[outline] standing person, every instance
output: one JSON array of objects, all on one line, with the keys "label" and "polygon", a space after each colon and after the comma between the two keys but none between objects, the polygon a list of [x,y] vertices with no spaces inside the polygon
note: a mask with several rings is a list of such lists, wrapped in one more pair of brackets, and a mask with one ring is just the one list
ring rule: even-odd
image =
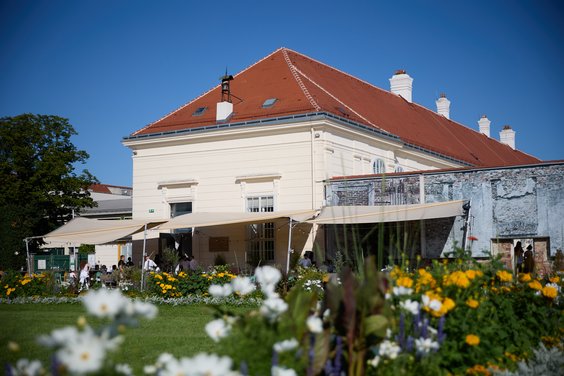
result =
[{"label": "standing person", "polygon": [[89,289],[89,283],[90,275],[89,277],[90,268],[90,264],[86,263],[80,272],[80,279],[79,284],[80,284],[79,288],[79,292],[84,289],[87,290]]},{"label": "standing person", "polygon": [[127,267],[131,267],[135,265],[134,264],[131,257],[128,257],[126,265]]},{"label": "standing person", "polygon": [[516,275],[517,274],[523,272],[524,251],[522,247],[522,243],[519,240],[514,248],[515,271]]},{"label": "standing person", "polygon": [[123,269],[126,265],[125,260],[125,256],[123,255],[121,255],[119,260],[118,263],[118,268],[119,270],[123,270]]},{"label": "standing person", "polygon": [[188,257],[190,271],[196,271],[198,268],[198,263],[196,259],[191,255],[189,256]]},{"label": "standing person", "polygon": [[191,270],[190,263],[190,262],[186,256],[182,256],[182,257],[180,261],[175,270],[175,274],[177,274],[181,271],[189,272]]},{"label": "standing person", "polygon": [[535,265],[534,256],[532,249],[532,245],[529,244],[526,249],[527,249],[524,254],[524,265],[523,272],[526,273],[533,273]]},{"label": "standing person", "polygon": [[146,271],[156,271],[157,267],[157,264],[151,259],[150,259],[148,255],[145,255],[144,260],[143,270]]}]

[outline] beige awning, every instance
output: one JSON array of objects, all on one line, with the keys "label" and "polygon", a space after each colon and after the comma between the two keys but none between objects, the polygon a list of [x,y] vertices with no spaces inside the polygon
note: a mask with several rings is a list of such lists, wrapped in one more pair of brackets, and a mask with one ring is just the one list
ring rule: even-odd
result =
[{"label": "beige awning", "polygon": [[310,223],[321,224],[348,224],[371,223],[392,222],[409,221],[425,219],[442,218],[458,216],[463,214],[463,200],[442,202],[424,204],[404,205],[374,206],[334,206],[324,207],[319,215],[314,219],[306,221]]},{"label": "beige awning", "polygon": [[66,245],[77,246],[81,244],[103,244],[112,242],[138,232],[143,231],[146,224],[150,226],[150,222],[154,225],[158,223],[144,221],[142,220],[108,220],[92,219],[81,217],[77,217],[55,230],[43,236],[44,241],[49,244],[58,245]]},{"label": "beige awning", "polygon": [[249,223],[259,223],[274,220],[280,218],[290,218],[294,221],[301,222],[314,217],[315,211],[311,210],[295,210],[293,211],[259,212],[196,212],[182,215],[174,218],[156,227],[155,230],[167,230],[183,228],[202,227],[221,225]]}]

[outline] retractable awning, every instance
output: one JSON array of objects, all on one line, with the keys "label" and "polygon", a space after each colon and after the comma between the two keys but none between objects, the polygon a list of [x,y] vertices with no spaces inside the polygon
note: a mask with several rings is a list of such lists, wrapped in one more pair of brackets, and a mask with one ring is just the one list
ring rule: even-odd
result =
[{"label": "retractable awning", "polygon": [[102,220],[77,217],[55,230],[43,236],[45,242],[53,244],[71,244],[75,246],[82,244],[102,244],[114,241],[144,230],[145,225],[152,226],[163,222],[151,222],[140,220]]},{"label": "retractable awning", "polygon": [[441,202],[424,204],[404,205],[374,206],[334,206],[324,207],[319,215],[315,218],[306,222],[317,224],[352,224],[371,223],[394,222],[408,221],[451,217],[463,215],[463,199],[456,201]]},{"label": "retractable awning", "polygon": [[302,222],[313,217],[315,210],[298,210],[296,211],[258,212],[198,212],[186,214],[176,217],[156,227],[155,230],[169,230],[182,228],[203,227],[221,225],[249,223],[258,223],[270,221],[280,218],[289,218],[297,222]]}]

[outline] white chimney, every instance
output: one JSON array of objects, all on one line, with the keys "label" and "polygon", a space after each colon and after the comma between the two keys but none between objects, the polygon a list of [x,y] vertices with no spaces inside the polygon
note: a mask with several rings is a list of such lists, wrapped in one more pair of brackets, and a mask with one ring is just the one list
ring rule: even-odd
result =
[{"label": "white chimney", "polygon": [[515,132],[509,125],[505,125],[500,133],[500,142],[506,144],[512,148],[515,149]]},{"label": "white chimney", "polygon": [[437,109],[437,113],[449,119],[450,109],[450,104],[451,102],[446,98],[446,94],[442,93],[439,98],[436,102]]},{"label": "white chimney", "polygon": [[231,102],[223,101],[224,102],[219,102],[217,103],[216,112],[216,121],[220,122],[226,120],[230,117],[233,112],[233,105]]},{"label": "white chimney", "polygon": [[490,137],[490,126],[491,122],[487,117],[486,115],[483,115],[479,121],[478,120],[479,130],[480,132],[488,137]]},{"label": "white chimney", "polygon": [[409,102],[412,103],[412,85],[413,79],[407,74],[405,70],[397,70],[390,80],[390,91],[395,94],[399,95]]}]

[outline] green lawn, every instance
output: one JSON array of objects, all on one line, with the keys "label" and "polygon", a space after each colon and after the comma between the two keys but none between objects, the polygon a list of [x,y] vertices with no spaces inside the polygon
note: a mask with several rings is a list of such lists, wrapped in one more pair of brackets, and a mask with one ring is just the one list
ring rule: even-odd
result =
[{"label": "green lawn", "polygon": [[[201,351],[208,352],[214,351],[214,342],[205,334],[204,325],[212,319],[212,311],[209,307],[197,305],[185,306],[175,306],[159,305],[159,315],[153,320],[143,320],[137,328],[128,328],[125,334],[125,341],[117,355],[116,362],[129,364],[133,369],[135,375],[142,374],[142,366],[152,364],[161,353],[168,352],[178,357],[192,355]],[[0,304],[0,361],[3,366],[8,361],[14,361],[14,354],[7,351],[7,345],[9,341],[17,342],[21,348],[17,358],[40,359],[45,365],[48,361],[49,351],[36,343],[36,338],[42,334],[49,334],[51,330],[75,324],[79,316],[86,314],[82,304],[61,304],[57,305],[25,304]],[[91,326],[96,326],[96,320],[87,318]]]}]

